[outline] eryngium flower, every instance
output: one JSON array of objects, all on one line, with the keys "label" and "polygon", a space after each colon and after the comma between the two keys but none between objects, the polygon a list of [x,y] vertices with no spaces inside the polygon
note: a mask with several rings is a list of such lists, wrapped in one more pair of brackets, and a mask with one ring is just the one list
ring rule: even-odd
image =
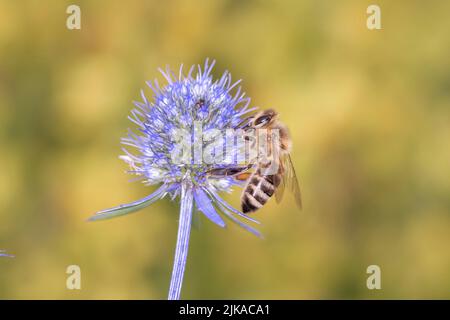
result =
[{"label": "eryngium flower", "polygon": [[[219,192],[230,192],[232,186],[238,184],[233,177],[212,177],[208,175],[208,170],[224,168],[230,165],[225,163],[213,164],[205,164],[194,157],[182,162],[173,162],[173,154],[176,144],[173,139],[177,131],[192,133],[191,140],[196,145],[196,132],[199,122],[205,132],[211,129],[223,131],[230,128],[235,128],[246,118],[246,114],[256,109],[249,108],[250,99],[245,97],[238,85],[240,81],[232,82],[230,73],[226,72],[215,82],[210,74],[215,62],[209,64],[207,59],[203,68],[193,66],[185,76],[181,65],[177,77],[168,67],[165,71],[159,70],[167,81],[165,87],[160,87],[157,81],[146,83],[154,92],[154,99],[150,102],[141,90],[142,102],[134,102],[136,107],[129,118],[139,128],[137,133],[130,130],[127,137],[122,139],[122,143],[133,150],[123,149],[125,154],[119,157],[130,166],[130,173],[135,175],[147,185],[159,185],[159,188],[147,197],[134,202],[98,212],[90,218],[91,221],[107,219],[137,211],[168,195],[172,200],[180,196],[180,209],[179,226],[174,265],[168,298],[179,300],[189,243],[189,238],[193,214],[201,212],[210,220],[221,227],[225,226],[223,215],[252,233],[259,236],[258,231],[247,225],[239,218],[258,223],[231,206],[219,196]],[[194,202],[197,210],[193,212]]]}]

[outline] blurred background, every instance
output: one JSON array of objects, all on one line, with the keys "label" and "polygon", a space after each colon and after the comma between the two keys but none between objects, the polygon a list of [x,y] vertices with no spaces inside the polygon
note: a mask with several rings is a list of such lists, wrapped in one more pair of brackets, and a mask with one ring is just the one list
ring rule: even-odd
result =
[{"label": "blurred background", "polygon": [[[97,210],[139,199],[155,189],[131,182],[124,163],[117,158],[121,151],[119,141],[131,124],[127,119],[133,100],[140,100],[140,88],[152,96],[144,81],[160,77],[157,67],[202,64],[207,56],[217,60],[214,75],[230,70],[235,79],[243,79],[243,87],[255,106],[276,108],[290,129],[294,140],[293,160],[302,186],[304,209],[299,213],[288,195],[280,206],[273,201],[254,216],[262,221],[263,241],[233,225],[220,229],[205,219],[201,229],[193,231],[182,297],[188,299],[450,298],[450,124],[450,80],[449,1],[375,1],[381,8],[382,31],[366,29],[366,9],[373,1],[277,1],[273,0],[217,1],[75,1],[81,7],[81,30],[66,29],[66,9],[73,1],[0,1],[0,8],[0,247],[17,256],[13,259],[0,258],[0,299],[166,299],[177,232],[178,204],[165,199],[134,215],[90,224],[84,221]],[[66,267],[72,264],[81,266],[82,290],[66,290]],[[381,290],[366,289],[366,268],[373,264],[381,266]],[[240,189],[225,198],[238,207]]]}]

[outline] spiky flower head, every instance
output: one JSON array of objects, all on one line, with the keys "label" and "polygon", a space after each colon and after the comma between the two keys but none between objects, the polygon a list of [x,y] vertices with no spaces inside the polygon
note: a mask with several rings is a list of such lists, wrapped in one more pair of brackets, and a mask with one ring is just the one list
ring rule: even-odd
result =
[{"label": "spiky flower head", "polygon": [[[130,167],[129,172],[135,175],[147,185],[160,185],[156,191],[141,200],[98,212],[89,220],[101,220],[130,213],[139,210],[169,194],[173,200],[181,195],[181,204],[177,248],[169,298],[174,299],[179,298],[186,257],[194,203],[199,211],[216,224],[224,228],[225,224],[220,213],[254,234],[259,235],[257,231],[243,222],[237,217],[256,222],[231,206],[217,194],[222,191],[230,191],[233,185],[238,184],[232,177],[220,176],[212,176],[207,173],[214,169],[226,168],[234,164],[229,158],[239,161],[235,152],[220,161],[204,161],[203,153],[205,146],[202,139],[218,132],[224,132],[228,129],[236,128],[253,109],[249,107],[250,99],[245,97],[238,85],[240,81],[233,82],[230,73],[225,72],[217,81],[210,75],[215,62],[209,63],[207,59],[204,66],[192,66],[185,75],[181,66],[176,76],[168,67],[165,71],[160,70],[167,82],[162,88],[157,81],[147,83],[154,93],[154,97],[150,102],[141,90],[142,102],[134,102],[136,108],[132,110],[129,119],[137,126],[137,130],[130,130],[127,137],[122,139],[124,155],[120,156]],[[193,153],[180,152],[187,148]],[[217,155],[212,151],[213,158]]]},{"label": "spiky flower head", "polygon": [[[206,180],[206,173],[213,168],[226,167],[228,163],[208,163],[204,161],[201,150],[195,147],[202,147],[201,137],[212,132],[223,132],[227,129],[236,127],[242,120],[243,115],[253,110],[248,108],[250,101],[237,85],[240,81],[232,82],[231,75],[226,71],[219,80],[214,81],[211,74],[214,63],[208,64],[207,60],[203,70],[198,66],[196,76],[192,75],[196,67],[192,67],[185,77],[182,66],[177,77],[168,69],[161,72],[167,81],[167,85],[161,88],[156,80],[152,83],[147,83],[155,95],[154,100],[150,103],[142,92],[143,102],[135,102],[136,107],[129,118],[138,126],[139,133],[130,131],[127,137],[122,140],[123,144],[130,146],[136,150],[124,149],[125,155],[121,156],[131,167],[130,172],[137,175],[148,185],[163,183],[170,185],[169,192],[174,195],[178,195],[180,191],[180,184],[187,179],[199,187],[210,187],[211,183],[221,191],[228,191],[233,182],[231,178]],[[193,147],[193,152],[179,155],[180,147],[190,142],[187,147]]]}]

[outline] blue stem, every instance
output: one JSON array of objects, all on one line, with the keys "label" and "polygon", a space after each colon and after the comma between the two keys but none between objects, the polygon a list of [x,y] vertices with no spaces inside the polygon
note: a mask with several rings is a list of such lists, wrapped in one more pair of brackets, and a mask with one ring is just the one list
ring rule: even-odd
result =
[{"label": "blue stem", "polygon": [[180,296],[186,262],[188,253],[190,232],[192,219],[193,199],[193,193],[192,186],[190,181],[185,181],[182,185],[180,211],[179,224],[176,247],[173,270],[171,280],[168,298],[168,300],[179,300]]}]

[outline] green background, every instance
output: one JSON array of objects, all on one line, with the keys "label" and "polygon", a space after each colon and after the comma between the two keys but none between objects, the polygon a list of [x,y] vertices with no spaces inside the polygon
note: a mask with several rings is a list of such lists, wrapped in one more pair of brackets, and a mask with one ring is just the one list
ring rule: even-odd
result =
[{"label": "green background", "polygon": [[[143,87],[150,98],[151,94],[144,81],[160,77],[156,67],[202,64],[207,56],[217,60],[216,77],[228,68],[236,79],[243,79],[243,88],[256,106],[278,110],[291,131],[294,143],[292,156],[302,186],[304,209],[297,213],[292,197],[288,195],[280,206],[273,201],[254,216],[262,221],[263,241],[231,224],[223,230],[204,219],[201,229],[193,231],[182,297],[206,299],[450,298],[450,150],[448,146],[450,133],[450,50],[449,1],[376,1],[381,8],[382,30],[369,31],[366,27],[366,9],[373,1],[161,1],[14,1],[0,0],[0,248],[16,255],[15,259],[0,259],[0,298],[17,299],[61,298],[66,299],[166,299],[177,231],[178,204],[165,199],[139,213],[103,222],[88,223],[84,220],[97,210],[138,199],[155,189],[129,182],[125,164],[117,158],[121,153],[119,141],[131,124],[126,118]],[[66,290],[66,268],[73,263],[82,267],[82,290]],[[382,267],[382,291],[366,289],[366,268],[373,263]],[[75,3],[81,6],[82,29],[71,31],[66,28],[66,6]],[[225,198],[238,207],[240,189]]]}]

